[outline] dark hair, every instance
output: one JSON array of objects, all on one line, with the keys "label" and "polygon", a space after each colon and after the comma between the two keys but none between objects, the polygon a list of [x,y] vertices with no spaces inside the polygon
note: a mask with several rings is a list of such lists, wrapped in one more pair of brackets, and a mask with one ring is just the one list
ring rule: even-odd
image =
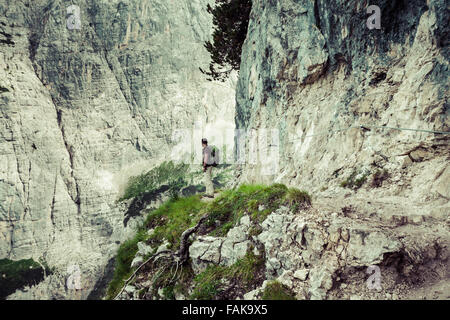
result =
[{"label": "dark hair", "polygon": [[202,144],[208,144],[208,142],[206,138],[202,138]]}]

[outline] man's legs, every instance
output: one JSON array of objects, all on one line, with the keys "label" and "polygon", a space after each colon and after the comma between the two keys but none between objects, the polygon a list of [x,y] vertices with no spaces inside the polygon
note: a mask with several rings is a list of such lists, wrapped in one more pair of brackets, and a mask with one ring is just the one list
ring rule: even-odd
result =
[{"label": "man's legs", "polygon": [[214,196],[214,189],[212,179],[212,166],[208,166],[210,167],[207,167],[205,172],[204,175],[204,181],[206,189],[206,191],[205,195],[210,196]]}]

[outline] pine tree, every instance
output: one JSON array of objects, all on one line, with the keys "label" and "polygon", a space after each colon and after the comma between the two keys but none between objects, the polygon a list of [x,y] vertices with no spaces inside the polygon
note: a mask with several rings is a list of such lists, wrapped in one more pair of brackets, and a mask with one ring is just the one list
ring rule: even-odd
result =
[{"label": "pine tree", "polygon": [[213,23],[215,27],[213,34],[213,41],[205,41],[205,47],[210,54],[212,60],[209,67],[209,71],[205,71],[200,67],[200,71],[209,76],[208,80],[214,80],[225,81],[233,69],[239,71],[241,59],[242,46],[246,37],[249,21],[249,17],[252,5],[251,0],[216,0],[216,5],[212,8],[208,3],[207,10],[213,17]]}]

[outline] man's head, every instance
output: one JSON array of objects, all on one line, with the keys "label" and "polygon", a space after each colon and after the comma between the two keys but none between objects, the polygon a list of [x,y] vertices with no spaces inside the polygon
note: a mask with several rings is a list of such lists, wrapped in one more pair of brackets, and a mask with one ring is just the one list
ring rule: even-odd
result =
[{"label": "man's head", "polygon": [[202,146],[205,147],[208,145],[208,142],[206,138],[202,138]]}]

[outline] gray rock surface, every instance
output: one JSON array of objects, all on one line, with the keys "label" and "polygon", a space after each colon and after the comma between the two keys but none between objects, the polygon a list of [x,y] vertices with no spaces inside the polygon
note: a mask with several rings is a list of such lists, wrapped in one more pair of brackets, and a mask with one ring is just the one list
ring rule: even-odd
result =
[{"label": "gray rock surface", "polygon": [[[381,30],[370,30],[366,27],[368,2],[340,0],[303,0],[269,1],[261,0],[253,3],[248,32],[243,48],[240,76],[237,88],[236,125],[242,129],[279,129],[279,143],[273,143],[273,153],[268,153],[264,144],[258,145],[261,162],[250,166],[249,151],[251,140],[247,139],[246,166],[242,166],[241,182],[281,182],[318,193],[326,189],[326,193],[331,195],[344,192],[340,185],[354,170],[373,173],[380,169],[386,169],[393,176],[388,193],[406,197],[416,201],[448,199],[449,187],[448,158],[449,136],[422,132],[380,129],[374,126],[421,129],[449,132],[448,100],[449,54],[446,36],[450,30],[444,18],[447,11],[445,1],[439,0],[428,1],[416,0],[404,4],[400,1],[381,0],[377,4],[382,10]],[[274,164],[273,172],[264,171],[270,162]]]},{"label": "gray rock surface", "polygon": [[[373,297],[373,293],[364,281],[368,277],[364,274],[369,266],[379,266],[383,281],[383,289],[388,290],[389,286],[401,283],[400,287],[407,286],[403,294],[413,296],[416,290],[399,280],[402,276],[412,277],[412,270],[427,270],[423,276],[433,278],[432,274],[440,274],[446,278],[446,253],[440,257],[429,251],[438,246],[442,252],[448,252],[450,241],[445,225],[430,221],[419,226],[412,224],[397,227],[377,221],[368,222],[369,214],[361,211],[359,219],[344,217],[333,217],[328,210],[319,206],[295,215],[282,207],[270,215],[261,225],[263,230],[257,239],[265,248],[266,279],[278,281],[292,290],[297,299],[318,299],[335,298],[346,299],[344,292],[349,292],[346,282],[365,299]],[[261,288],[249,293],[248,297],[257,298]],[[392,266],[394,259],[400,259],[402,267]],[[343,283],[342,289],[336,289],[336,283]],[[358,276],[358,282],[349,278]],[[388,257],[398,257],[393,259]]]},{"label": "gray rock surface", "polygon": [[[449,199],[448,136],[427,132],[403,130],[407,128],[449,132],[450,128],[448,113],[448,39],[447,6],[444,0],[377,1],[382,11],[381,30],[368,30],[366,23],[368,2],[353,0],[288,0],[282,1],[254,0],[247,37],[244,43],[236,99],[236,127],[246,130],[278,129],[280,141],[271,144],[272,154],[262,144],[256,149],[260,162],[255,164],[250,161],[256,152],[250,152],[252,135],[244,148],[246,164],[240,166],[236,184],[245,182],[268,183],[279,182],[309,191],[313,198],[313,207],[304,211],[282,206],[270,214],[260,227],[262,233],[252,237],[242,229],[243,221],[224,237],[201,236],[196,239],[189,250],[195,273],[201,272],[209,265],[225,264],[245,252],[239,244],[247,243],[262,251],[265,261],[265,278],[262,286],[244,294],[245,299],[260,299],[268,280],[276,280],[285,286],[299,299],[412,299],[422,296],[443,297],[438,291],[449,291],[448,253],[450,246],[448,227],[450,207]],[[379,268],[382,290],[371,288],[368,277],[370,266]],[[387,177],[378,186],[372,174],[386,169]],[[402,130],[382,129],[380,125]],[[276,171],[267,174],[268,166]]]},{"label": "gray rock surface", "polygon": [[193,270],[198,273],[204,270],[210,264],[218,264],[226,266],[229,266],[245,256],[251,244],[248,233],[250,226],[250,220],[248,216],[243,216],[237,226],[229,230],[226,237],[198,236],[189,248],[189,253],[192,263]]},{"label": "gray rock surface", "polygon": [[[353,269],[373,264],[378,265],[388,257],[409,252],[422,241],[432,246],[435,241],[433,225],[441,231],[447,229],[450,209],[448,160],[449,136],[417,131],[380,129],[381,126],[450,132],[450,120],[448,112],[449,75],[448,26],[445,20],[447,10],[445,1],[409,1],[407,5],[397,1],[377,1],[382,13],[380,30],[369,30],[366,25],[368,2],[334,0],[266,1],[253,2],[247,38],[243,47],[242,59],[236,97],[236,127],[245,130],[277,129],[280,140],[272,143],[272,153],[268,152],[265,144],[257,145],[260,162],[251,165],[249,148],[253,146],[249,137],[245,149],[245,165],[241,166],[240,182],[267,183],[280,182],[312,193],[314,206],[329,217],[318,216],[311,220],[277,211],[268,217],[258,238],[265,246],[267,279],[277,279],[292,288],[298,298],[324,299],[331,298],[349,299],[352,289],[357,297],[385,299],[381,294],[368,291],[363,280],[366,275]],[[353,282],[340,293],[334,289],[338,273],[343,273]],[[353,180],[368,178],[358,191],[341,187],[353,174]],[[383,272],[387,279],[384,287],[392,293],[397,273],[387,268]],[[386,170],[390,175],[379,187],[373,187],[372,177],[379,170]],[[294,277],[296,271],[308,268],[307,281]],[[437,264],[444,279],[448,279],[444,260]],[[401,237],[386,230],[404,226]],[[414,289],[405,285],[403,296],[413,296]],[[343,226],[338,223],[342,216],[350,221]],[[421,253],[430,250],[421,245]],[[443,232],[444,243],[450,240]]]},{"label": "gray rock surface", "polygon": [[[220,83],[208,82],[197,68],[209,64],[209,55],[202,45],[211,36],[212,18],[206,11],[207,0],[159,1],[136,0],[118,1],[78,1],[81,25],[79,30],[67,28],[67,7],[72,4],[59,0],[5,1],[0,4],[0,258],[44,258],[49,265],[60,269],[64,283],[68,264],[78,264],[86,281],[85,297],[109,259],[113,256],[119,243],[131,235],[139,219],[123,227],[124,208],[115,203],[130,175],[137,174],[170,157],[171,147],[177,143],[172,136],[174,129],[192,129],[195,122],[199,128],[234,125],[234,82]],[[33,298],[51,298],[52,293],[42,296],[38,293]],[[70,299],[70,294],[63,291],[63,295]]]},{"label": "gray rock surface", "polygon": [[[385,299],[384,293],[395,292],[405,299],[417,297],[418,286],[414,279],[421,278],[420,282],[432,284],[439,278],[448,279],[447,259],[450,246],[450,239],[447,225],[434,221],[426,221],[419,225],[410,222],[403,225],[371,218],[371,211],[358,210],[358,218],[341,215],[332,215],[329,209],[319,202],[312,208],[295,213],[287,207],[283,206],[270,214],[261,224],[262,233],[253,237],[243,230],[256,226],[247,215],[243,216],[237,226],[231,229],[225,237],[199,236],[192,244],[189,252],[195,274],[205,271],[208,265],[221,265],[228,266],[244,256],[246,251],[254,247],[260,248],[265,252],[260,252],[265,260],[265,280],[261,286],[244,294],[244,299],[260,299],[268,281],[276,280],[288,288],[297,299],[350,299],[356,295],[361,299]],[[374,290],[368,284],[368,270],[375,267],[379,268],[382,290]],[[224,249],[227,243],[235,243],[228,249]],[[352,198],[347,198],[346,202],[353,202]],[[237,244],[247,244],[241,247]]]}]

